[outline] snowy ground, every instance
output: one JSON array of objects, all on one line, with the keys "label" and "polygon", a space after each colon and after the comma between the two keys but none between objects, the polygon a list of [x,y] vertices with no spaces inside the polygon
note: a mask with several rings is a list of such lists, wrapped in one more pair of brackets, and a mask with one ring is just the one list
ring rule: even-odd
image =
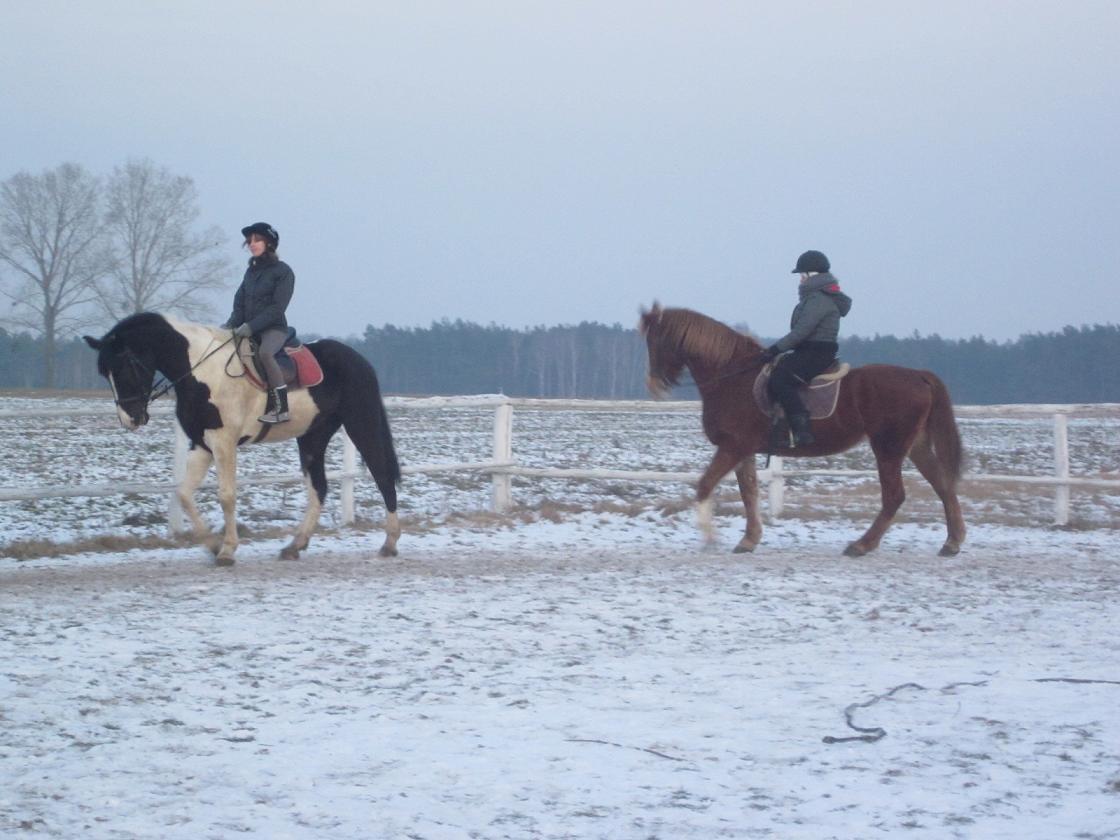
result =
[{"label": "snowy ground", "polygon": [[[839,554],[875,514],[878,488],[874,479],[790,479],[783,519],[770,523],[756,556],[729,555],[742,529],[741,509],[728,487],[717,510],[720,550],[702,551],[684,485],[516,480],[512,515],[486,515],[490,481],[479,475],[409,475],[402,489],[402,554],[389,562],[375,557],[382,511],[371,481],[358,483],[360,529],[339,529],[335,495],[307,555],[294,564],[273,559],[303,508],[303,488],[246,488],[238,512],[248,531],[232,569],[216,569],[202,552],[166,541],[166,499],[154,496],[60,499],[0,504],[0,836],[81,838],[643,838],[1120,838],[1120,493],[1075,489],[1070,529],[1050,530],[1053,489],[962,482],[968,541],[957,559],[936,557],[945,534],[938,502],[914,481],[902,513],[877,553],[854,561]],[[130,436],[105,417],[60,417],[7,426],[0,438],[0,487],[168,479],[170,418]],[[712,453],[693,415],[517,412],[514,457],[527,465],[697,471]],[[490,455],[489,409],[393,413],[398,452],[404,464],[484,460]],[[1050,420],[967,419],[961,425],[972,472],[1039,474],[1053,469]],[[1069,452],[1075,475],[1120,475],[1120,419],[1072,419]],[[242,468],[250,472],[295,470],[294,446],[248,448]],[[100,400],[0,398],[0,408],[101,405]],[[863,448],[804,465],[868,468]],[[218,520],[211,490],[200,498],[208,519]],[[824,741],[876,733],[880,740]]]},{"label": "snowy ground", "polygon": [[[301,562],[276,561],[280,540],[247,540],[233,569],[216,569],[196,548],[54,557],[0,564],[0,836],[87,838],[753,838],[1120,838],[1120,551],[1114,530],[1059,531],[976,524],[960,557],[938,558],[942,526],[901,523],[874,555],[854,560],[838,556],[863,523],[785,520],[771,527],[755,556],[730,555],[742,521],[720,516],[720,552],[701,552],[690,515],[575,514],[521,525],[441,527],[403,537],[399,559],[375,559],[376,534],[346,533],[319,538]],[[855,725],[886,730],[880,741],[823,742],[859,734],[845,723],[845,708],[878,698],[852,714]]]}]

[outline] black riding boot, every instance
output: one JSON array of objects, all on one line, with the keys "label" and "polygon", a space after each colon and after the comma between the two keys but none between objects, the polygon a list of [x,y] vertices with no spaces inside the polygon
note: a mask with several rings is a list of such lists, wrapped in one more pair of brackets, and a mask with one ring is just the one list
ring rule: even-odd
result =
[{"label": "black riding boot", "polygon": [[788,416],[788,421],[794,437],[794,445],[798,447],[811,445],[816,441],[812,434],[810,426],[810,419],[808,413],[799,413]]},{"label": "black riding boot", "polygon": [[774,417],[771,425],[768,444],[768,450],[772,455],[791,448],[789,432],[790,428],[784,416],[780,415]]},{"label": "black riding boot", "polygon": [[268,391],[267,402],[265,412],[258,418],[259,422],[267,424],[276,424],[290,421],[286,386],[280,386]]},{"label": "black riding boot", "polygon": [[290,421],[287,386],[279,386],[276,391],[278,401],[277,410],[277,422],[283,423]]}]

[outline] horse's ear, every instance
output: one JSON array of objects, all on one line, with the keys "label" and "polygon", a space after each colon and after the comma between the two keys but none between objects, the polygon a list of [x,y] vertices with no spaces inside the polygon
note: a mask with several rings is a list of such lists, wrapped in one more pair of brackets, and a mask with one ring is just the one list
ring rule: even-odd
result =
[{"label": "horse's ear", "polygon": [[83,338],[86,343],[94,350],[100,350],[102,346],[102,341],[86,334]]}]

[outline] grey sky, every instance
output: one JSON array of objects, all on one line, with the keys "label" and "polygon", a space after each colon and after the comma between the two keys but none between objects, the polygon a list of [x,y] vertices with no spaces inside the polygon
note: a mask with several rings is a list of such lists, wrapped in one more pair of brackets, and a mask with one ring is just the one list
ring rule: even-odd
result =
[{"label": "grey sky", "polygon": [[854,304],[843,333],[1006,338],[1073,325],[1120,322],[1115,260],[1120,219],[1120,5],[1113,2],[601,2],[579,3],[0,2],[0,178],[73,160],[101,174],[131,157],[147,157],[197,181],[205,221],[230,230],[229,255],[242,261],[236,229],[256,219],[275,224],[298,281],[289,319],[304,331],[348,336],[371,324],[424,325],[444,317],[522,326],[595,320],[633,325],[640,303],[682,304],[773,337],[785,331],[796,294],[793,261],[807,247],[824,250]]}]

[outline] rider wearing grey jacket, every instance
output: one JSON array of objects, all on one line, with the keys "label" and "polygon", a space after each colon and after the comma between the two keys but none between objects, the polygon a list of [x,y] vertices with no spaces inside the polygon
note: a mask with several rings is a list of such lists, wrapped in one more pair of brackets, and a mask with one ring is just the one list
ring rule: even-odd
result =
[{"label": "rider wearing grey jacket", "polygon": [[258,344],[256,356],[266,374],[269,388],[266,411],[258,420],[270,424],[286,422],[290,419],[284,376],[275,358],[287,339],[288,327],[285,312],[294,291],[294,271],[276,255],[280,235],[268,223],[258,222],[242,229],[246,245],[252,254],[242,282],[235,296],[232,312],[224,326],[233,329],[236,338],[255,337]]},{"label": "rider wearing grey jacket", "polygon": [[776,364],[769,380],[769,392],[783,406],[797,447],[813,444],[809,417],[797,389],[831,366],[838,350],[839,320],[850,311],[852,299],[842,292],[835,276],[831,274],[829,261],[823,253],[811,250],[800,255],[793,273],[801,274],[799,301],[792,314],[790,331],[764,352],[763,357],[768,361],[792,350]]}]

